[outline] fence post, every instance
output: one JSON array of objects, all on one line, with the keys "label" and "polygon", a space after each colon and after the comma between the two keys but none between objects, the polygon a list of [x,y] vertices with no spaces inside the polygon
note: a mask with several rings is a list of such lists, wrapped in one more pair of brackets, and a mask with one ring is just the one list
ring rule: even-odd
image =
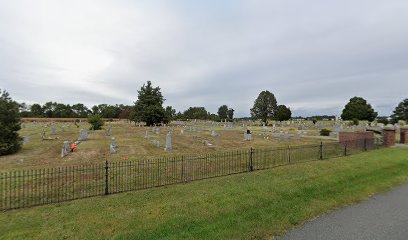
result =
[{"label": "fence post", "polygon": [[367,140],[368,139],[364,138],[364,151],[367,151]]},{"label": "fence post", "polygon": [[249,171],[253,171],[253,156],[254,150],[251,146],[250,153],[250,160],[249,167]]},{"label": "fence post", "polygon": [[319,155],[320,160],[323,160],[323,144],[321,141],[320,146],[320,157]]},{"label": "fence post", "polygon": [[288,147],[288,161],[289,165],[291,161],[291,150],[289,145]]},{"label": "fence post", "polygon": [[344,144],[344,156],[347,156],[347,141],[345,141]]},{"label": "fence post", "polygon": [[184,182],[184,156],[181,156],[181,182]]},{"label": "fence post", "polygon": [[108,160],[106,160],[105,165],[105,195],[108,195],[109,193],[109,165]]}]

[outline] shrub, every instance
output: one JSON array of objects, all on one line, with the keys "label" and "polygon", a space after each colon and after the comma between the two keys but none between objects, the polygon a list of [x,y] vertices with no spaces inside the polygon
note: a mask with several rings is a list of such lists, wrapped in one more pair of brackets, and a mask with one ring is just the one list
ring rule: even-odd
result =
[{"label": "shrub", "polygon": [[100,130],[104,124],[104,122],[99,114],[94,114],[96,115],[89,115],[88,118],[88,123],[91,124],[91,128],[89,129],[94,130]]},{"label": "shrub", "polygon": [[355,118],[352,120],[352,124],[357,126],[358,124],[359,126],[359,120]]},{"label": "shrub", "polygon": [[321,129],[320,134],[322,136],[329,136],[331,132],[330,130],[326,129]]}]

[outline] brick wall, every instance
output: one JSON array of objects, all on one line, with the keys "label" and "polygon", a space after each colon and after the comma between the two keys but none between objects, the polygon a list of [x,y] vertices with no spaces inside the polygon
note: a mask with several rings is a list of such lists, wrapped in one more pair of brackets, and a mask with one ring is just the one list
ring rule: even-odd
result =
[{"label": "brick wall", "polygon": [[403,144],[408,144],[408,127],[404,127],[400,129],[400,143]]},{"label": "brick wall", "polygon": [[384,146],[388,147],[396,145],[395,144],[395,137],[396,135],[395,130],[391,129],[385,129],[383,130]]},{"label": "brick wall", "polygon": [[374,144],[374,132],[368,131],[363,131],[359,132],[340,132],[339,135],[339,142],[345,145],[349,148],[359,149],[363,149],[365,146],[368,150],[369,149],[373,148]]}]

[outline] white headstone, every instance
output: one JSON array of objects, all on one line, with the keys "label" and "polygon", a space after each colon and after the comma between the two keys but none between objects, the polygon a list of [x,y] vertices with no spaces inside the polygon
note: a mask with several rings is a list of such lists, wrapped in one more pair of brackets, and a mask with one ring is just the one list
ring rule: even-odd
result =
[{"label": "white headstone", "polygon": [[172,149],[172,136],[170,132],[168,134],[167,132],[166,139],[166,144],[165,151],[171,151]]}]

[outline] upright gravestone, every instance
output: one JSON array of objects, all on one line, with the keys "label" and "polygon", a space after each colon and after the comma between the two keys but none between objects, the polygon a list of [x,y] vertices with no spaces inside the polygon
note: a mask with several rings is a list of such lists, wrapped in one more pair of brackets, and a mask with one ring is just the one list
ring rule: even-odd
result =
[{"label": "upright gravestone", "polygon": [[79,138],[78,139],[79,141],[83,141],[88,140],[88,132],[86,130],[82,129],[81,129]]},{"label": "upright gravestone", "polygon": [[252,134],[250,133],[245,133],[244,135],[244,139],[247,141],[251,141],[252,139]]},{"label": "upright gravestone", "polygon": [[166,144],[165,151],[172,151],[172,137],[170,131],[168,134],[167,132],[166,139]]},{"label": "upright gravestone", "polygon": [[54,127],[52,127],[51,130],[52,135],[56,135],[56,128]]},{"label": "upright gravestone", "polygon": [[214,136],[218,136],[218,134],[213,130],[212,129],[211,136],[216,137]]},{"label": "upright gravestone", "polygon": [[69,141],[64,141],[61,153],[61,157],[63,157],[67,155],[70,151],[70,145]]},{"label": "upright gravestone", "polygon": [[156,128],[155,131],[155,132],[158,136],[160,133],[160,128]]},{"label": "upright gravestone", "polygon": [[27,144],[29,141],[29,137],[25,136],[24,137],[23,135],[22,140],[23,145]]},{"label": "upright gravestone", "polygon": [[110,152],[111,154],[116,153],[117,146],[116,143],[114,136],[113,138],[112,136],[111,141],[110,148]]}]

